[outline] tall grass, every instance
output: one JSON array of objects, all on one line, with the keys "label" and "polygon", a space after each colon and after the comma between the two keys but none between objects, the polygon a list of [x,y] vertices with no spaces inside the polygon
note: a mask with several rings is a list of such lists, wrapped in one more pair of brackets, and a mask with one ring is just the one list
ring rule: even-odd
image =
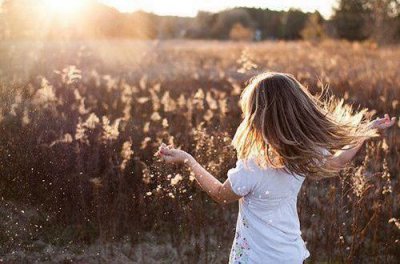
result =
[{"label": "tall grass", "polygon": [[[231,138],[242,117],[237,103],[245,80],[260,71],[269,70],[290,72],[315,93],[322,85],[329,84],[333,94],[345,98],[346,102],[370,108],[380,115],[387,112],[395,116],[399,114],[400,68],[400,47],[379,48],[367,44],[328,42],[316,45],[304,42],[269,42],[257,44],[210,42],[119,42],[45,43],[6,43],[1,46],[0,99],[0,191],[2,215],[0,219],[0,255],[8,254],[17,248],[31,249],[36,240],[62,246],[74,244],[128,240],[134,245],[144,240],[147,233],[156,234],[156,239],[168,239],[182,263],[197,261],[215,263],[215,252],[227,258],[234,233],[236,206],[219,207],[197,188],[189,171],[179,166],[164,166],[153,155],[161,142],[175,144],[190,152],[217,177],[222,181],[235,162],[235,154],[230,145]],[[400,258],[400,200],[399,191],[400,139],[398,124],[383,139],[370,141],[356,158],[353,164],[336,178],[318,182],[306,181],[299,196],[299,210],[303,235],[314,261],[393,263]],[[15,219],[29,212],[26,223],[15,224]]]}]

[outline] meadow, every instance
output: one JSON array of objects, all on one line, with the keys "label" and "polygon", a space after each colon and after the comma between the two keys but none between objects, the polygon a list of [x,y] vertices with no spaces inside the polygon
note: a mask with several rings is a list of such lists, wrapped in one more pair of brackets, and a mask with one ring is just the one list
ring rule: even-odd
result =
[{"label": "meadow", "polygon": [[[334,41],[314,42],[262,42],[258,43],[207,41],[156,41],[100,40],[75,42],[1,42],[0,50],[0,262],[9,263],[55,262],[60,263],[138,263],[227,263],[236,221],[237,205],[219,206],[197,187],[190,172],[180,166],[167,166],[153,156],[161,142],[172,144],[186,150],[223,182],[227,170],[235,165],[236,156],[230,142],[242,116],[237,101],[247,80],[255,74],[265,71],[290,72],[314,93],[318,93],[322,87],[329,86],[330,93],[357,107],[368,108],[371,115],[400,115],[400,46],[379,47],[372,43],[354,43]],[[400,258],[400,122],[382,137],[369,141],[350,165],[335,178],[318,181],[306,180],[300,193],[298,204],[302,235],[311,253],[309,263],[396,263]]]}]

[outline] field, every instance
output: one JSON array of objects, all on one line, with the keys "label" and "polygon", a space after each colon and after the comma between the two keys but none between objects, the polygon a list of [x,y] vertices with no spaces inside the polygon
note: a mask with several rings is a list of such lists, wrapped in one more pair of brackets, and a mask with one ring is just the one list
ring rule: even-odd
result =
[{"label": "field", "polygon": [[[346,103],[370,109],[372,114],[400,116],[400,46],[379,47],[370,43],[355,43],[328,41],[320,43],[300,42],[269,42],[251,43],[208,41],[104,41],[78,42],[1,42],[0,50],[0,262],[9,263],[55,262],[60,263],[124,263],[128,262],[153,263],[226,263],[234,234],[237,205],[220,207],[198,188],[186,168],[163,165],[154,155],[161,142],[172,143],[188,151],[221,180],[225,180],[227,170],[235,165],[235,153],[229,143],[241,118],[238,100],[246,81],[255,74],[264,71],[280,71],[292,73],[315,94],[327,84],[334,95],[344,98]],[[400,122],[381,138],[370,141],[349,167],[336,178],[317,182],[306,179],[298,200],[298,205],[303,237],[311,254],[310,263],[395,263],[400,257]]]}]

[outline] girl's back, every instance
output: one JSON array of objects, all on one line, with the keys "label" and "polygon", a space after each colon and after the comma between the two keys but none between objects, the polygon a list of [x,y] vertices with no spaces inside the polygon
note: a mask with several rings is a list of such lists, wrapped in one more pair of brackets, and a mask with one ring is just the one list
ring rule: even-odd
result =
[{"label": "girl's back", "polygon": [[308,257],[309,253],[301,237],[300,226],[296,206],[298,193],[305,178],[286,173],[283,169],[265,168],[258,166],[254,160],[243,161],[239,160],[234,169],[229,170],[228,177],[233,191],[238,195],[244,197],[239,200],[239,212],[237,221],[235,237],[230,256],[230,263],[283,263],[281,259],[285,259],[285,263],[302,263],[304,259]]},{"label": "girl's back", "polygon": [[[254,264],[283,263],[301,263],[310,255],[301,236],[299,220],[296,208],[297,196],[305,177],[312,179],[320,179],[337,175],[337,171],[344,167],[356,154],[366,139],[377,135],[377,130],[385,129],[395,124],[395,118],[390,119],[389,115],[371,122],[364,116],[366,109],[354,114],[352,108],[332,99],[322,102],[313,96],[291,74],[277,73],[265,73],[254,77],[242,93],[240,102],[243,113],[243,119],[236,132],[232,143],[237,152],[239,160],[235,168],[229,171],[227,180],[222,184],[204,168],[189,153],[162,145],[160,149],[160,155],[166,161],[172,163],[183,162],[189,166],[201,187],[216,201],[223,204],[239,200],[239,211],[235,236],[230,256],[230,263],[250,263]],[[251,158],[257,156],[257,162]]]}]

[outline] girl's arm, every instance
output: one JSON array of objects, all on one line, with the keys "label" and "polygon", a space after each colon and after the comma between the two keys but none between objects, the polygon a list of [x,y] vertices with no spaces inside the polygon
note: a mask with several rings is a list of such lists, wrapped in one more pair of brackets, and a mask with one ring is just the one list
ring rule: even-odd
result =
[{"label": "girl's arm", "polygon": [[[327,158],[327,165],[332,168],[335,169],[339,170],[343,168],[346,164],[352,160],[362,146],[366,139],[362,139],[357,145],[350,147],[347,149],[342,150],[338,151],[331,156]],[[395,123],[396,119],[395,117],[390,118],[388,114],[387,115],[386,113],[384,118],[379,118],[375,120],[370,123],[370,128],[373,129],[383,130],[388,128],[390,127]]]},{"label": "girl's arm", "polygon": [[222,183],[211,174],[204,168],[189,154],[184,151],[178,149],[174,149],[163,144],[162,144],[158,153],[158,154],[165,162],[170,163],[183,163],[188,166],[195,176],[196,180],[202,189],[209,194],[211,198],[220,204],[225,204],[236,201],[242,197],[234,193],[228,180]]},{"label": "girl's arm", "polygon": [[350,146],[346,149],[340,150],[336,152],[331,156],[327,158],[327,166],[333,169],[338,170],[344,168],[346,164],[352,160],[363,145],[365,141],[363,138],[358,144],[354,146]]}]

